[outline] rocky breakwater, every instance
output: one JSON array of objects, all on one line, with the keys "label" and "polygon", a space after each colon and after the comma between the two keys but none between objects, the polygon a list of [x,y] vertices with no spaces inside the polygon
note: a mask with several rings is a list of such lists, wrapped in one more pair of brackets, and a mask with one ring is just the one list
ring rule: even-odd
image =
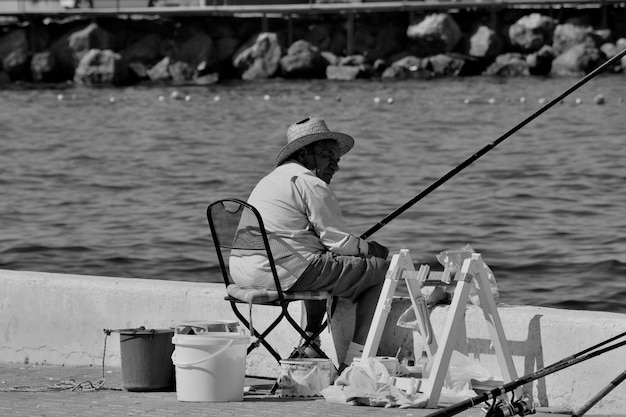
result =
[{"label": "rocky breakwater", "polygon": [[[626,47],[626,14],[623,9],[616,9],[615,28],[595,28],[585,16],[570,18],[561,22],[540,13],[529,13],[493,28],[482,18],[440,13],[426,14],[410,22],[407,18],[386,18],[380,15],[356,20],[352,45],[348,45],[345,21],[296,22],[289,33],[286,28],[258,33],[258,23],[251,19],[219,18],[151,19],[145,18],[48,21],[31,21],[3,26],[0,35],[0,86],[21,83],[73,83],[92,86],[121,86],[142,83],[190,84],[205,85],[229,79],[255,80],[273,77],[294,78],[325,78],[339,80],[362,78],[402,79],[481,75],[526,76],[532,75],[579,76],[589,72]],[[623,73],[626,66],[625,58],[611,70]],[[286,39],[296,39],[290,45]]]}]

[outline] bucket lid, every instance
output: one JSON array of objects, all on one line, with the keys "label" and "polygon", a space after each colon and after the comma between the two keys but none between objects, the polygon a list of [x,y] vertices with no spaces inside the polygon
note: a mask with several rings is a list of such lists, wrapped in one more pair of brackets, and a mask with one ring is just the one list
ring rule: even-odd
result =
[{"label": "bucket lid", "polygon": [[237,333],[239,330],[239,324],[237,321],[227,320],[214,320],[210,321],[191,321],[179,323],[175,327],[175,334],[199,334],[211,332],[233,332]]},{"label": "bucket lid", "polygon": [[184,321],[177,324],[178,325],[195,325],[199,326],[210,325],[222,324],[229,325],[233,325],[238,326],[239,322],[235,320],[224,320],[218,319],[216,320],[198,320]]},{"label": "bucket lid", "polygon": [[173,334],[175,329],[147,329],[142,326],[140,328],[136,328],[120,329],[109,330],[109,332],[117,332],[124,335],[134,335],[138,334],[141,335],[158,334],[169,333]]},{"label": "bucket lid", "polygon": [[[387,363],[392,362],[390,363],[399,362],[397,358],[396,357],[382,356],[377,356],[373,358],[381,362]],[[354,362],[360,362],[361,358],[362,357],[355,357],[353,361]]]},{"label": "bucket lid", "polygon": [[181,334],[175,334],[172,339],[172,344],[189,345],[204,345],[223,344],[230,341],[234,344],[248,344],[250,340],[250,336],[229,332],[210,332],[212,333],[207,333],[191,335]]},{"label": "bucket lid", "polygon": [[283,365],[294,365],[311,366],[315,365],[315,362],[307,360],[295,360],[291,359],[293,360],[280,360],[280,364]]},{"label": "bucket lid", "polygon": [[292,358],[288,359],[280,360],[280,364],[287,364],[291,365],[304,364],[311,365],[315,364],[320,365],[330,364],[332,360],[325,358]]}]

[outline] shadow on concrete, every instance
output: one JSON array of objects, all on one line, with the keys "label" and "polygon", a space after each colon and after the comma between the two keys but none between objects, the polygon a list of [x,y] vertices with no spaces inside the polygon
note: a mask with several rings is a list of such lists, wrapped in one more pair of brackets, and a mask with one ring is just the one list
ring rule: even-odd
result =
[{"label": "shadow on concrete", "polygon": [[[522,357],[524,361],[524,374],[517,377],[525,376],[545,367],[543,353],[540,322],[542,315],[535,315],[529,320],[527,337],[525,341],[512,341],[507,335],[508,345],[509,349],[513,358],[518,357]],[[462,329],[463,334],[457,335],[458,345],[454,348],[458,351],[472,357],[476,360],[480,360],[480,355],[495,355],[495,351],[492,347],[492,343],[490,339],[476,338],[467,338],[465,328]],[[524,385],[522,392],[538,401],[541,407],[548,407],[548,399],[545,378],[541,378],[536,381],[537,392],[534,394],[534,384],[528,384]]]}]

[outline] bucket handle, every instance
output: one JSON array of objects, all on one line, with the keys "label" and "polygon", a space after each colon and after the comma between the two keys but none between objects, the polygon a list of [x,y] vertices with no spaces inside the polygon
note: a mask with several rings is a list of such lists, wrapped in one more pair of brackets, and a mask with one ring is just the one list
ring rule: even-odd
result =
[{"label": "bucket handle", "polygon": [[316,365],[303,379],[307,379],[310,378],[313,374],[317,373],[318,369]]},{"label": "bucket handle", "polygon": [[176,359],[176,351],[172,354],[171,358],[174,365],[180,367],[190,367],[198,365],[209,360],[218,355],[222,353],[232,346],[235,339],[231,340],[218,351],[198,361],[185,363],[177,362]]},{"label": "bucket handle", "polygon": [[[316,366],[315,366],[301,379],[305,380],[309,378],[318,371],[318,367]],[[312,362],[304,362],[307,364],[315,364]],[[288,374],[291,378],[291,373],[292,372],[288,371]]]}]

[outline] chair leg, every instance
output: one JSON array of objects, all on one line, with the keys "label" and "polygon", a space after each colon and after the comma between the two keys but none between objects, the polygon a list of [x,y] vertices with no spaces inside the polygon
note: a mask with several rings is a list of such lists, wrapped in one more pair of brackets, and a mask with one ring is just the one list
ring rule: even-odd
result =
[{"label": "chair leg", "polygon": [[244,315],[240,312],[235,303],[231,303],[233,311],[239,320],[248,328],[252,328],[252,336],[256,338],[257,340],[253,342],[248,346],[247,353],[248,354],[260,345],[258,343],[262,344],[275,359],[279,364],[281,359],[282,359],[280,355],[265,339],[270,332],[275,328],[284,317],[282,313],[260,334],[255,328],[251,326],[249,322]]},{"label": "chair leg", "polygon": [[[328,319],[323,322],[319,329],[310,336],[302,328],[291,315],[288,311],[287,307],[283,307],[283,314],[284,316],[292,326],[300,335],[304,341],[301,347],[305,348],[310,345],[314,350],[324,358],[328,359],[328,357],[324,351],[319,347],[315,340],[328,325],[329,322]],[[300,350],[297,347],[291,354],[288,359],[297,357],[293,355]]]},{"label": "chair leg", "polygon": [[[249,345],[247,349],[247,354],[249,354],[260,345],[263,345],[279,364],[283,359],[279,353],[273,348],[266,338],[278,325],[284,317],[300,335],[304,341],[302,347],[310,346],[323,358],[328,359],[327,355],[316,342],[315,340],[330,324],[331,311],[328,312],[326,320],[322,324],[310,337],[307,333],[291,315],[287,309],[287,306],[283,306],[281,312],[269,326],[260,332],[252,325],[251,320],[247,318],[239,309],[237,303],[231,302],[231,306],[234,313],[243,325],[250,330],[251,335],[257,339]],[[297,347],[286,359],[290,359],[299,357],[295,354],[299,351]],[[278,381],[276,381],[271,388],[271,393],[274,394],[278,388]],[[331,307],[333,312],[336,302]]]}]

